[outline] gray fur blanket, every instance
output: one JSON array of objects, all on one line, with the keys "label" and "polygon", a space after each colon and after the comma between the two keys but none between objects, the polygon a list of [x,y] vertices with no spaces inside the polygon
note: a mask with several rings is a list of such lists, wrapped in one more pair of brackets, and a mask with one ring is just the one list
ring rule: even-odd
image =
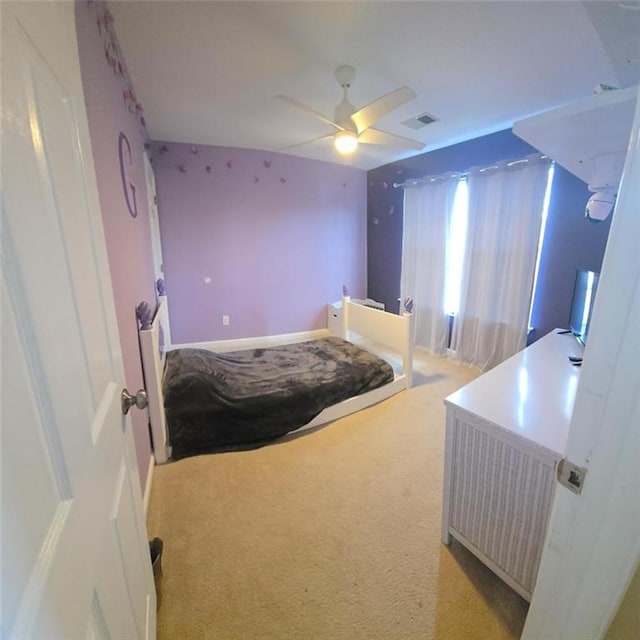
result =
[{"label": "gray fur blanket", "polygon": [[168,352],[163,384],[165,409],[174,459],[217,450],[232,445],[263,442],[294,430],[308,423],[325,408],[393,381],[395,373],[387,362],[368,352],[338,338],[329,338],[269,348],[220,353],[197,349],[181,349]]}]

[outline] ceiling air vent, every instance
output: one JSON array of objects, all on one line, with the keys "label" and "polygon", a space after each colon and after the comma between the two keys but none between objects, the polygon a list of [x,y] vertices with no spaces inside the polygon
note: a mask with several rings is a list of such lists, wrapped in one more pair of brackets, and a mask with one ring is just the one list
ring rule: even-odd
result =
[{"label": "ceiling air vent", "polygon": [[438,118],[426,112],[403,122],[402,124],[412,129],[420,129],[434,122],[438,121]]}]

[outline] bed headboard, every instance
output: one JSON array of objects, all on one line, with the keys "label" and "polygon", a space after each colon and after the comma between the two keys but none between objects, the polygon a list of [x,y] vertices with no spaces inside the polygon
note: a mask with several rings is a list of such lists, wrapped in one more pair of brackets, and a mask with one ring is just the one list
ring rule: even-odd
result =
[{"label": "bed headboard", "polygon": [[139,338],[145,383],[148,399],[148,406],[154,456],[156,464],[166,463],[170,456],[170,449],[168,439],[166,421],[163,403],[162,380],[166,357],[166,335],[164,327],[164,321],[166,317],[166,296],[159,296],[157,306],[151,322],[143,324],[146,328],[139,329]]}]

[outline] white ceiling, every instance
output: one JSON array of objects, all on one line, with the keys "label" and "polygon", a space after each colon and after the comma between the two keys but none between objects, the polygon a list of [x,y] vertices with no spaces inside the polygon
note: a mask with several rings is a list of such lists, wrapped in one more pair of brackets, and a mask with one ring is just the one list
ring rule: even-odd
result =
[{"label": "white ceiling", "polygon": [[[599,2],[535,1],[347,2],[141,1],[108,2],[115,19],[115,27],[139,101],[143,104],[150,137],[155,140],[273,150],[331,133],[331,127],[310,115],[274,98],[278,94],[288,95],[330,118],[343,93],[334,76],[334,68],[344,63],[356,67],[356,79],[348,97],[357,108],[405,84],[413,89],[418,96],[375,124],[376,128],[424,142],[423,152],[409,152],[373,145],[361,145],[352,158],[339,157],[328,140],[288,150],[297,156],[347,164],[366,170],[406,157],[510,127],[517,120],[591,95],[598,82],[623,88],[637,83],[640,76],[640,8],[637,0]],[[416,132],[400,123],[426,111],[440,120]]]}]

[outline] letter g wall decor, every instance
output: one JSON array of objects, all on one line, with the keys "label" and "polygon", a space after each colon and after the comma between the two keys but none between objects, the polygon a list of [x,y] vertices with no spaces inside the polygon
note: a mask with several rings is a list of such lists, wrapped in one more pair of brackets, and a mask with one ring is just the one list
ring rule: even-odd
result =
[{"label": "letter g wall decor", "polygon": [[118,144],[120,171],[123,191],[128,210],[130,214],[133,218],[137,217],[136,187],[127,177],[127,168],[132,167],[132,157],[130,144],[125,134],[120,132]]}]

